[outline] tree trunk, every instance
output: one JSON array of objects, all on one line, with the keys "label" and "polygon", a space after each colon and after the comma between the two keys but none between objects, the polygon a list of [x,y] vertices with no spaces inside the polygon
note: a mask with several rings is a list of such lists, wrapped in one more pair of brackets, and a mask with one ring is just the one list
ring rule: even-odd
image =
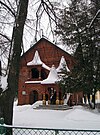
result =
[{"label": "tree trunk", "polygon": [[92,96],[92,99],[93,107],[91,108],[95,109],[95,92]]},{"label": "tree trunk", "polygon": [[92,108],[90,98],[90,94],[88,93],[87,95],[88,101],[90,108]]},{"label": "tree trunk", "polygon": [[20,0],[19,3],[19,7],[16,18],[15,23],[15,25],[13,29],[12,40],[12,54],[10,63],[9,67],[8,80],[7,78],[8,86],[7,90],[3,93],[2,98],[3,104],[2,102],[3,106],[2,106],[3,108],[3,115],[5,124],[10,125],[12,125],[13,113],[13,105],[15,96],[18,89],[19,70],[20,63],[20,59],[22,48],[22,41],[24,26],[27,15],[28,1],[29,0]]}]

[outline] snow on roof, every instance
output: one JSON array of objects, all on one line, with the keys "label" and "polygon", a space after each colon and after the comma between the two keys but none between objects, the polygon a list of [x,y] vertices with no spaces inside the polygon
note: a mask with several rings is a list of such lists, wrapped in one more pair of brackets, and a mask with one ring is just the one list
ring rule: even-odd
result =
[{"label": "snow on roof", "polygon": [[32,61],[28,62],[27,65],[27,66],[38,65],[42,65],[42,67],[48,70],[50,70],[50,67],[49,67],[41,61],[38,51],[36,50],[35,54]]},{"label": "snow on roof", "polygon": [[56,70],[58,71],[56,72],[61,72],[61,71],[64,67],[65,65],[67,72],[71,72],[70,71],[68,67],[65,59],[64,56],[62,56],[58,67]]},{"label": "snow on roof", "polygon": [[42,67],[48,70],[50,70],[50,67],[49,67],[45,64],[43,62]]},{"label": "snow on roof", "polygon": [[28,66],[35,65],[42,65],[42,62],[39,55],[38,51],[36,50],[35,54],[32,61],[28,62],[27,64]]},{"label": "snow on roof", "polygon": [[34,84],[37,83],[41,83],[41,81],[27,81],[24,83],[30,84],[30,83]]},{"label": "snow on roof", "polygon": [[51,68],[48,76],[47,79],[44,80],[40,83],[43,84],[54,84],[59,80],[57,72],[55,67],[54,64]]},{"label": "snow on roof", "polygon": [[29,84],[30,83],[35,83],[48,84],[55,84],[58,80],[59,79],[57,73],[55,66],[53,65],[51,68],[48,76],[47,79],[46,79],[42,81],[26,81],[25,83]]}]

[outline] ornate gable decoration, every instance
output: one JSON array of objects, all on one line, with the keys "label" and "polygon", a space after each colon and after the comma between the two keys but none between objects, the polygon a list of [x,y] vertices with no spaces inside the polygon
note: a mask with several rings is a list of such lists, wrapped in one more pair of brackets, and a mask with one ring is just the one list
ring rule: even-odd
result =
[{"label": "ornate gable decoration", "polygon": [[40,65],[44,68],[48,70],[50,70],[50,67],[49,67],[44,63],[41,61],[40,56],[37,50],[36,51],[32,61],[28,62],[27,65],[28,66]]},{"label": "ornate gable decoration", "polygon": [[55,66],[53,65],[51,68],[48,76],[47,79],[44,80],[40,83],[43,84],[55,84],[59,79]]},{"label": "ornate gable decoration", "polygon": [[41,61],[38,51],[36,50],[35,54],[32,61],[28,62],[27,65],[27,66],[38,65],[42,65],[43,62]]},{"label": "ornate gable decoration", "polygon": [[56,72],[62,72],[62,70],[64,67],[64,65],[66,69],[68,73],[69,71],[70,73],[70,71],[68,67],[65,59],[64,56],[62,56],[58,67],[56,70],[58,71]]}]

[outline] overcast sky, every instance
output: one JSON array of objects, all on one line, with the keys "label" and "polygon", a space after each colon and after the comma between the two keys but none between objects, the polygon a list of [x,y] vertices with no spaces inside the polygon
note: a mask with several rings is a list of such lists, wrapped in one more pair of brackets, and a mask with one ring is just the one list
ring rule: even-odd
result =
[{"label": "overcast sky", "polygon": [[[58,43],[58,38],[57,36],[53,36],[51,30],[49,22],[49,18],[47,14],[44,12],[41,19],[40,25],[38,27],[37,40],[38,40],[42,37],[49,38],[47,39],[60,47],[60,48],[64,48],[65,50],[65,46],[62,46],[62,43],[58,44],[57,41]],[[36,23],[35,21],[33,22],[31,21],[30,26],[31,28],[25,26],[24,35],[24,39],[23,39],[25,47],[25,49],[24,47],[25,51],[29,49],[31,45],[32,46],[36,41],[35,40],[35,33]],[[36,20],[36,13],[38,6],[39,8],[40,2],[39,0],[37,3],[37,0],[30,0],[29,3],[28,14],[27,18],[31,20],[33,20],[31,19]],[[60,5],[58,4],[59,7],[62,8],[65,6],[68,6],[70,0],[55,0],[55,1],[60,3]],[[52,28],[55,28],[55,24],[52,20]],[[70,53],[71,53],[71,51],[67,51]],[[51,1],[54,2],[54,0]],[[42,11],[42,8],[41,9]]]}]

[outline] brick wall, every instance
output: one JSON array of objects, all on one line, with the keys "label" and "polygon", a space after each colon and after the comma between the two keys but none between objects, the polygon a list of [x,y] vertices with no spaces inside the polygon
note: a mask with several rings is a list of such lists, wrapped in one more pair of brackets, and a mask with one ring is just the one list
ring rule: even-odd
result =
[{"label": "brick wall", "polygon": [[[75,59],[70,55],[50,42],[44,39],[42,39],[34,45],[21,57],[20,68],[19,84],[18,93],[18,104],[28,104],[30,100],[29,97],[30,99],[30,94],[33,90],[37,91],[38,95],[38,100],[41,100],[42,98],[43,92],[44,94],[45,88],[40,84],[25,84],[27,83],[24,83],[30,79],[30,75],[31,69],[33,67],[28,67],[27,64],[29,62],[33,59],[36,49],[38,51],[41,59],[44,63],[50,67],[53,65],[55,65],[56,69],[58,67],[61,57],[64,56],[66,60],[67,64],[69,68],[69,69],[73,69],[72,68],[75,64]],[[45,69],[45,70],[47,74],[50,72]]]}]

